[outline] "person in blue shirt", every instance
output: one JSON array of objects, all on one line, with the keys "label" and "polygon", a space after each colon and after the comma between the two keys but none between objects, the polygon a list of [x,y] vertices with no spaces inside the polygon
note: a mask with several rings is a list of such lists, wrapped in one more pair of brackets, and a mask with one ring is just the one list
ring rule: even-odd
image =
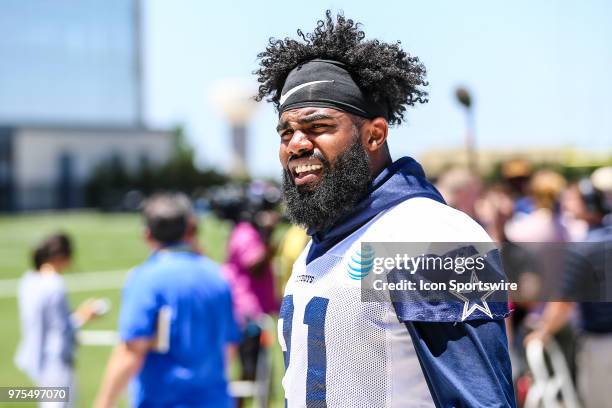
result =
[{"label": "person in blue shirt", "polygon": [[130,272],[124,287],[119,322],[120,343],[112,353],[95,405],[99,408],[115,406],[120,394],[131,378],[130,388],[133,407],[230,407],[231,403],[225,374],[227,347],[240,339],[233,315],[229,285],[221,276],[218,265],[194,251],[196,238],[196,222],[188,197],[181,194],[157,195],[147,201],[143,212],[146,224],[145,239],[153,251],[150,258]]}]

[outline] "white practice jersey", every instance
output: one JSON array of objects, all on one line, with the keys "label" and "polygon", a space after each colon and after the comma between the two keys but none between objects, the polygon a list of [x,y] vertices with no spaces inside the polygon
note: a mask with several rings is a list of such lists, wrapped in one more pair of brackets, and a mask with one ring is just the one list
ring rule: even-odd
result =
[{"label": "white practice jersey", "polygon": [[433,407],[434,403],[406,325],[399,320],[391,302],[362,302],[361,297],[361,281],[350,277],[348,268],[351,256],[359,250],[362,242],[489,242],[490,238],[479,225],[466,215],[429,198],[411,198],[380,214],[321,256],[306,264],[306,257],[310,248],[310,243],[295,263],[285,291],[278,326],[278,337],[285,356],[286,371],[282,382],[288,407],[341,407],[345,408],[364,407]]}]

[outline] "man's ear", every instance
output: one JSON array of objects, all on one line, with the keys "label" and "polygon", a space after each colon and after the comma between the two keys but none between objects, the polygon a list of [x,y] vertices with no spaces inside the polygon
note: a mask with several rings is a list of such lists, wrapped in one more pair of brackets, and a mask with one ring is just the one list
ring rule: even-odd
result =
[{"label": "man's ear", "polygon": [[367,150],[371,152],[374,152],[380,149],[385,145],[388,133],[388,125],[387,120],[381,117],[377,117],[369,121],[369,123],[365,126],[364,141],[364,145]]}]

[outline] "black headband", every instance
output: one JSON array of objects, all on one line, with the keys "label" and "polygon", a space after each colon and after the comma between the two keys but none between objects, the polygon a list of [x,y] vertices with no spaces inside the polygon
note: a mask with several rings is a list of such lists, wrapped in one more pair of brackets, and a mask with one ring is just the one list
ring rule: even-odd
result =
[{"label": "black headband", "polygon": [[310,107],[326,107],[336,109],[367,118],[383,117],[388,118],[387,108],[382,104],[374,102],[370,97],[359,88],[343,64],[337,61],[314,59],[298,66],[290,72],[284,84],[279,102],[279,115],[288,110],[297,108]]}]

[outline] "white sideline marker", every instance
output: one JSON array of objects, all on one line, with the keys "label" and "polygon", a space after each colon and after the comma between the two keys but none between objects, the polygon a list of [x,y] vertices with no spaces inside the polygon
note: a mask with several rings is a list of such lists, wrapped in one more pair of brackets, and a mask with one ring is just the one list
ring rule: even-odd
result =
[{"label": "white sideline marker", "polygon": [[119,343],[119,335],[117,331],[111,330],[81,330],[77,332],[77,338],[78,342],[82,345],[91,346],[113,346]]}]

